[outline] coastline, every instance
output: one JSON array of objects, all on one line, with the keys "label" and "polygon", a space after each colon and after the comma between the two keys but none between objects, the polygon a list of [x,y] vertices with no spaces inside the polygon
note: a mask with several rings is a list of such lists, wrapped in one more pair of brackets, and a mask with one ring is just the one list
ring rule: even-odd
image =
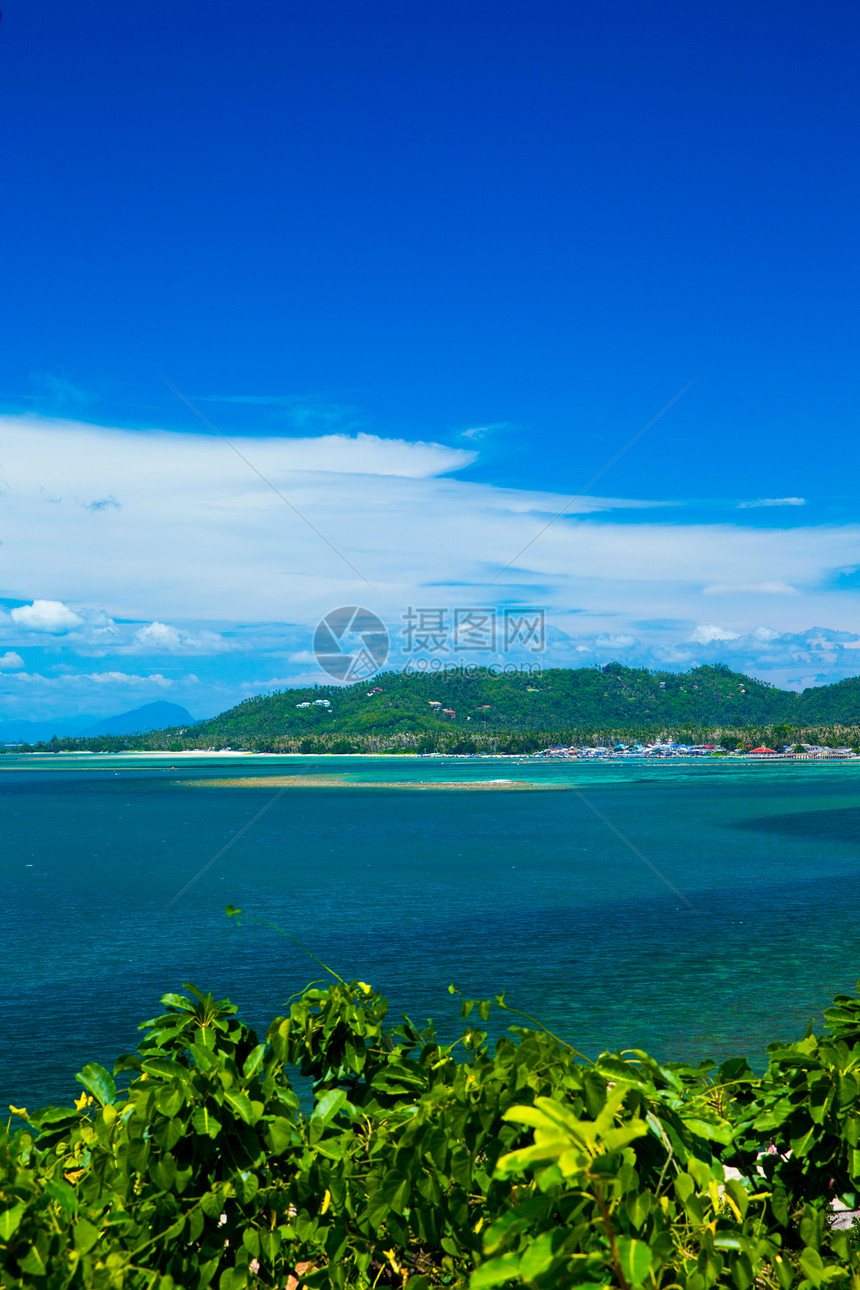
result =
[{"label": "coastline", "polygon": [[656,765],[674,763],[706,765],[748,763],[831,763],[860,765],[860,755],[830,754],[761,754],[736,752],[717,755],[703,755],[673,753],[651,754],[554,755],[521,753],[467,753],[363,752],[338,753],[260,752],[249,750],[186,749],[173,751],[138,749],[125,749],[120,752],[97,752],[89,750],[35,751],[20,752],[8,747],[0,758],[0,771],[7,757],[10,761],[29,759],[60,765],[68,759],[115,761],[130,759],[170,762],[205,759],[210,761],[257,760],[280,762],[306,762],[317,764],[332,761],[419,761],[437,764],[452,761],[484,764],[488,762],[516,763],[525,765],[555,763]]}]

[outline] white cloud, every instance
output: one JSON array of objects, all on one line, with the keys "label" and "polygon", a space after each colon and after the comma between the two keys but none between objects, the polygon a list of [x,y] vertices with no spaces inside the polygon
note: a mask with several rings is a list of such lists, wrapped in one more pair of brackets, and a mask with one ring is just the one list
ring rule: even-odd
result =
[{"label": "white cloud", "polygon": [[37,599],[32,604],[12,609],[9,615],[15,623],[29,631],[53,634],[64,634],[83,625],[83,618],[60,601]]},{"label": "white cloud", "polygon": [[89,680],[99,685],[107,685],[118,684],[132,686],[149,685],[154,684],[162,688],[169,688],[173,682],[159,673],[151,674],[147,676],[128,674],[117,671],[108,671],[99,673],[92,673],[85,677],[79,679]]},{"label": "white cloud", "polygon": [[174,684],[172,680],[158,673],[146,675],[125,673],[120,671],[110,671],[85,673],[65,672],[54,675],[45,675],[40,673],[14,672],[3,678],[4,683],[9,683],[60,690],[83,687],[87,688],[117,685],[129,687],[148,687],[154,685],[160,688],[167,688]]},{"label": "white cloud", "polygon": [[188,653],[215,653],[228,647],[218,633],[206,630],[191,632],[157,620],[135,630],[131,646],[121,647],[120,652],[127,653],[155,652]]},{"label": "white cloud", "polygon": [[7,651],[0,656],[0,671],[7,671],[24,669],[25,665],[23,660],[17,652],[11,651]]},{"label": "white cloud", "polygon": [[702,644],[707,644],[718,641],[722,642],[737,640],[739,634],[713,624],[702,624],[697,626],[689,638],[691,642],[696,642]]},{"label": "white cloud", "polygon": [[780,638],[780,634],[774,630],[763,626],[759,626],[752,631],[752,636],[757,640],[763,642],[771,642]]},{"label": "white cloud", "polygon": [[789,497],[785,498],[766,498],[744,501],[738,503],[738,509],[747,509],[767,507],[793,507],[804,506],[807,504],[806,499],[795,497]]},{"label": "white cloud", "polygon": [[183,634],[176,628],[158,621],[153,622],[135,632],[135,641],[152,648],[171,649],[178,649],[182,647],[183,639]]},{"label": "white cloud", "polygon": [[[466,482],[449,476],[476,455],[440,445],[326,434],[316,439],[240,439],[240,450],[369,582],[368,586],[253,471],[214,436],[106,430],[78,423],[0,417],[0,464],[6,487],[0,501],[4,593],[19,600],[44,597],[0,619],[0,649],[19,647],[26,631],[41,630],[47,655],[67,647],[104,658],[104,675],[122,671],[122,655],[150,656],[140,671],[168,670],[161,654],[271,655],[271,673],[313,665],[299,654],[310,646],[309,627],[336,605],[364,603],[396,630],[408,605],[544,605],[548,618],[577,641],[551,645],[543,662],[579,661],[623,649],[625,659],[684,665],[706,650],[744,648],[752,661],[780,655],[796,676],[813,646],[799,636],[817,621],[856,635],[857,593],[837,587],[834,573],[858,565],[860,525],[755,527],[735,511],[732,523],[668,523],[649,518],[650,502],[581,497],[564,517],[547,526],[568,501],[568,495]],[[713,615],[733,625],[730,635],[684,637],[711,630]],[[121,498],[122,508],[83,509],[93,499]],[[778,648],[754,633],[763,621],[780,639]],[[490,586],[490,581],[524,547],[528,549]],[[663,629],[639,626],[651,620],[674,624]],[[621,506],[628,510],[623,523],[612,514]],[[837,659],[843,646],[828,644]]]}]

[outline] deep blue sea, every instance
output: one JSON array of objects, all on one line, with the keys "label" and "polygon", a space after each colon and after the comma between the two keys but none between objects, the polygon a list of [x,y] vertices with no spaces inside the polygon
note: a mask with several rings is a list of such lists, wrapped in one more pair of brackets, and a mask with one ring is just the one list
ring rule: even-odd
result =
[{"label": "deep blue sea", "polygon": [[[320,970],[296,946],[263,926],[238,926],[223,914],[228,903],[281,925],[344,976],[368,980],[417,1021],[432,1016],[452,1035],[459,1015],[446,987],[453,982],[472,998],[501,993],[587,1052],[642,1047],[663,1058],[694,1059],[740,1052],[760,1061],[768,1039],[797,1037],[838,991],[852,991],[860,973],[860,765],[726,762],[592,765],[453,759],[242,759],[42,758],[6,756],[0,759],[3,1020],[0,1029],[0,1106],[66,1103],[80,1091],[73,1074],[91,1059],[109,1065],[138,1041],[137,1023],[159,1012],[158,997],[188,981],[234,1000],[247,1020],[262,1027]],[[280,774],[408,783],[410,787],[294,787],[276,798],[272,786],[239,787],[217,781]],[[554,791],[431,789],[426,782],[503,778],[547,782]],[[631,843],[693,906],[681,899],[626,843]],[[173,904],[169,902],[208,864],[206,871]]]}]

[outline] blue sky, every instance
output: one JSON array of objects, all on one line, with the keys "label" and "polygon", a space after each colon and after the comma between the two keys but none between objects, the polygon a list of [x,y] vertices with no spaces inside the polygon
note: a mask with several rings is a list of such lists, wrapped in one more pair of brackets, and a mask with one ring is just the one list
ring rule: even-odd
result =
[{"label": "blue sky", "polygon": [[[150,5],[144,10],[88,1],[72,7],[37,1],[6,6],[0,36],[6,148],[0,192],[5,247],[0,392],[0,718],[110,712],[164,697],[207,715],[259,689],[319,676],[309,650],[314,622],[331,607],[361,601],[395,626],[408,605],[542,605],[551,628],[544,663],[631,662],[678,668],[718,658],[795,687],[859,672],[857,473],[857,12],[856,6],[507,3]],[[374,585],[370,589],[168,390],[162,376],[180,388]],[[488,591],[487,582],[693,377],[696,384]]]}]

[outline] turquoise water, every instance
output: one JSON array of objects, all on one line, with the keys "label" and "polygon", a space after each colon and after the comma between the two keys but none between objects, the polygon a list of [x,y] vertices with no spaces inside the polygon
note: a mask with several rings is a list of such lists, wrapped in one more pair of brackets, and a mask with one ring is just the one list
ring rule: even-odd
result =
[{"label": "turquoise water", "polygon": [[[137,1042],[136,1023],[157,1012],[159,996],[188,980],[236,1001],[246,1019],[262,1025],[318,972],[296,947],[263,927],[237,926],[223,915],[227,903],[281,924],[346,977],[369,980],[418,1021],[432,1014],[450,1034],[458,1021],[449,981],[474,997],[502,992],[586,1051],[641,1046],[662,1057],[695,1058],[741,1052],[759,1059],[767,1039],[796,1037],[837,991],[852,990],[860,973],[860,767],[841,764],[672,763],[591,765],[454,759],[215,759],[6,758],[1,763],[3,918],[0,958],[6,997],[0,1040],[0,1105],[66,1101],[78,1091],[72,1076],[88,1060],[112,1061]],[[283,794],[174,904],[168,902],[276,796],[272,787],[202,787],[198,781],[288,773],[416,783],[414,787],[297,787]],[[548,792],[429,790],[422,782],[478,779],[527,779],[556,786]],[[685,897],[682,901],[586,804],[593,804]]]}]

